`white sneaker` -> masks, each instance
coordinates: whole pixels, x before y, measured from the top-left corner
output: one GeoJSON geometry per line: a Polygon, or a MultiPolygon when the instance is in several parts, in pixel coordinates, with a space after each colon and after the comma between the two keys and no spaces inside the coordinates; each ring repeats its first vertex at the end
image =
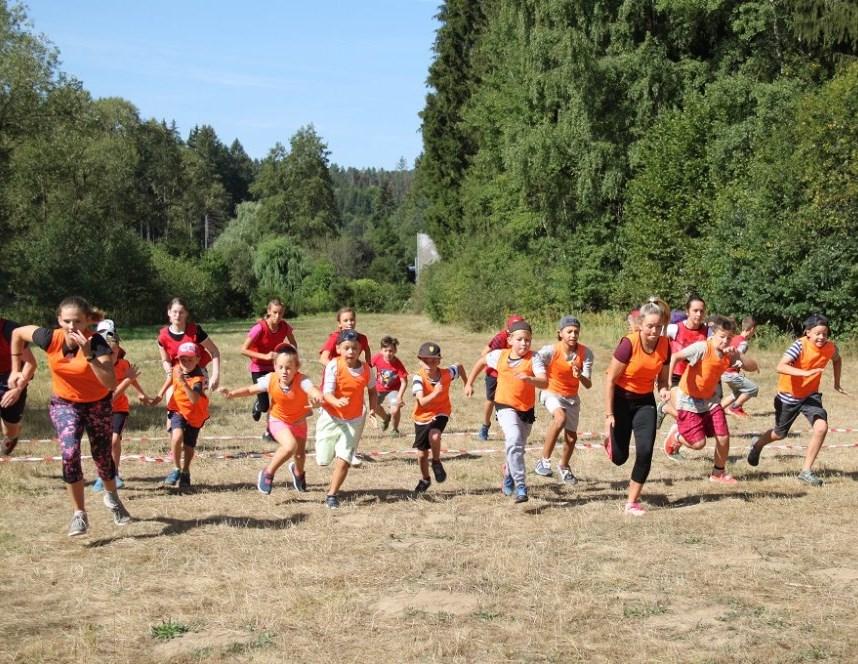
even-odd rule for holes
{"type": "Polygon", "coordinates": [[[353,453],[352,461],[350,465],[353,467],[359,466],[363,463],[362,462],[361,458],[355,453],[354,455],[353,453]]]}
{"type": "Polygon", "coordinates": [[[548,460],[544,459],[540,459],[535,465],[534,469],[534,473],[541,476],[545,477],[549,477],[552,475],[552,471],[550,463],[550,459],[548,460]]]}
{"type": "Polygon", "coordinates": [[[118,495],[105,492],[103,499],[104,504],[111,512],[115,525],[120,526],[124,526],[131,522],[131,516],[118,497],[118,495]]]}
{"type": "Polygon", "coordinates": [[[88,529],[88,517],[84,511],[76,511],[73,516],[69,526],[68,537],[74,537],[84,535],[88,529]]]}

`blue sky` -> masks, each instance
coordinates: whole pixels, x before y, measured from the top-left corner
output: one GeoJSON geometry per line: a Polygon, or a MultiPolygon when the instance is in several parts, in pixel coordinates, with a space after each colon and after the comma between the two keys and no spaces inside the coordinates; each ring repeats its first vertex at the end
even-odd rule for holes
{"type": "Polygon", "coordinates": [[[251,0],[241,3],[225,0],[151,0],[135,3],[118,0],[25,0],[31,22],[60,50],[61,69],[81,80],[93,97],[121,96],[136,105],[143,118],[175,120],[183,137],[196,124],[211,124],[226,145],[237,137],[252,157],[263,157],[278,140],[284,144],[299,127],[312,123],[326,142],[333,162],[346,166],[393,168],[401,156],[411,165],[421,150],[418,113],[423,107],[439,0],[251,0]]]}

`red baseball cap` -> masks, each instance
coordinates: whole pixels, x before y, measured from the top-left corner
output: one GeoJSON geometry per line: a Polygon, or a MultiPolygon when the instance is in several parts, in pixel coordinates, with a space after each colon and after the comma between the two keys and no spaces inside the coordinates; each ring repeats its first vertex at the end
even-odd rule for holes
{"type": "Polygon", "coordinates": [[[506,320],[505,330],[509,330],[515,323],[526,320],[522,316],[515,314],[511,314],[506,320]]]}
{"type": "Polygon", "coordinates": [[[185,342],[180,345],[177,353],[177,357],[198,357],[199,355],[198,351],[197,344],[193,342],[185,342]]]}

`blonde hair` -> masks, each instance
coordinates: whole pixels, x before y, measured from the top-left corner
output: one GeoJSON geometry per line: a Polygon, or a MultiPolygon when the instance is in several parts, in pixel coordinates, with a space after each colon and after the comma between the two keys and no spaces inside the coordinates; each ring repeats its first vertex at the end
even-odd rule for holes
{"type": "Polygon", "coordinates": [[[661,325],[666,326],[670,321],[670,316],[671,314],[669,305],[663,300],[657,296],[653,295],[648,298],[646,303],[643,304],[640,309],[641,319],[646,315],[649,315],[655,313],[660,313],[661,317],[661,325]]]}

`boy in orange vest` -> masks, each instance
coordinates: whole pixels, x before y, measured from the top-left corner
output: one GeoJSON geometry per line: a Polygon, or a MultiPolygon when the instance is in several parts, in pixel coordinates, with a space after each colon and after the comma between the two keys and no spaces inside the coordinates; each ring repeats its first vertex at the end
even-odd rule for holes
{"type": "Polygon", "coordinates": [[[560,433],[564,431],[564,445],[558,470],[562,482],[573,485],[578,483],[569,465],[577,440],[577,430],[580,412],[579,386],[590,389],[593,360],[593,352],[578,341],[581,327],[579,320],[573,316],[564,316],[558,324],[557,343],[544,346],[538,352],[546,368],[548,387],[541,392],[540,401],[551,414],[552,419],[546,430],[542,457],[533,469],[536,474],[547,477],[552,475],[550,459],[560,433]]]}
{"type": "Polygon", "coordinates": [[[841,386],[842,360],[836,345],[829,340],[830,330],[828,319],[821,314],[813,314],[804,322],[804,336],[798,339],[787,349],[776,369],[779,374],[778,392],[774,399],[775,413],[775,427],[764,432],[753,441],[747,459],[750,466],[757,466],[762,448],[771,442],[785,438],[799,414],[803,414],[811,425],[812,433],[802,470],[798,476],[799,480],[812,486],[821,486],[824,482],[812,472],[812,466],[823,444],[828,428],[827,413],[822,404],[822,396],[819,390],[822,374],[828,363],[832,362],[835,391],[846,394],[841,386]]]}
{"type": "Polygon", "coordinates": [[[462,379],[463,383],[467,383],[467,376],[461,364],[440,368],[441,351],[437,343],[427,342],[421,345],[417,356],[422,368],[412,377],[412,392],[416,401],[413,416],[415,431],[415,439],[413,447],[418,450],[418,459],[422,476],[415,489],[418,494],[424,492],[432,485],[429,473],[429,453],[431,448],[432,458],[431,464],[436,483],[443,483],[446,479],[447,475],[440,459],[441,437],[452,410],[450,398],[450,386],[457,377],[462,379]]]}
{"type": "Polygon", "coordinates": [[[740,356],[737,349],[729,344],[735,332],[735,324],[731,319],[721,316],[714,316],[712,322],[712,335],[707,341],[697,341],[672,354],[670,362],[671,372],[676,362],[687,362],[687,368],[683,373],[678,386],[677,413],[677,423],[672,426],[665,441],[664,450],[669,459],[677,459],[676,453],[683,444],[694,450],[704,449],[707,436],[714,437],[716,441],[714,468],[709,478],[710,482],[728,485],[737,484],[736,480],[725,471],[729,450],[729,431],[725,414],[720,402],[718,389],[722,375],[731,368],[736,369],[746,367],[750,370],[756,370],[756,361],[740,356]]]}

